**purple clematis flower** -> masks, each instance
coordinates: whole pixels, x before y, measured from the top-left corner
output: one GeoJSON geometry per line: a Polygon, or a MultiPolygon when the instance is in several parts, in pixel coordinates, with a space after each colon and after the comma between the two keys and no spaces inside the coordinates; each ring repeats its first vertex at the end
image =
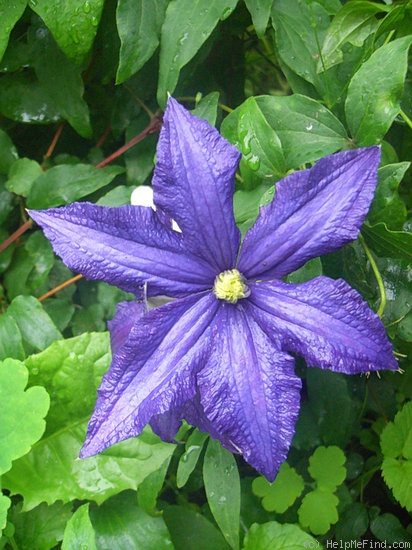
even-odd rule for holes
{"type": "Polygon", "coordinates": [[[153,182],[155,210],[146,206],[100,207],[86,202],[29,214],[42,226],[57,253],[71,269],[93,279],[103,280],[140,296],[143,284],[149,297],[165,295],[176,299],[147,312],[144,301],[122,302],[110,326],[113,361],[102,382],[80,457],[89,457],[124,439],[138,435],[148,422],[163,439],[172,440],[183,418],[220,441],[226,448],[242,453],[245,459],[272,481],[290,447],[299,410],[301,381],[295,374],[292,352],[303,356],[309,365],[351,374],[398,367],[381,320],[346,282],[321,276],[302,284],[288,284],[281,279],[314,257],[333,252],[356,238],[375,192],[380,151],[376,146],[348,151],[323,158],[310,169],[295,172],[277,183],[274,200],[262,208],[255,224],[242,240],[233,215],[234,177],[241,154],[206,122],[193,116],[173,99],[169,100],[159,141],[153,182]],[[171,229],[171,219],[178,223],[181,233],[171,229]]]}

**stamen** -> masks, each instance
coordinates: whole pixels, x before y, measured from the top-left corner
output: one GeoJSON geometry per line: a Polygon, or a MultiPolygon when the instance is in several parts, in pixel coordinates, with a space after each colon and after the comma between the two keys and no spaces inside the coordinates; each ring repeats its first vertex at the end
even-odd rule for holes
{"type": "Polygon", "coordinates": [[[217,298],[233,304],[236,304],[239,299],[245,298],[250,295],[250,291],[246,284],[244,277],[236,268],[232,270],[226,270],[218,275],[215,280],[213,291],[217,298]]]}

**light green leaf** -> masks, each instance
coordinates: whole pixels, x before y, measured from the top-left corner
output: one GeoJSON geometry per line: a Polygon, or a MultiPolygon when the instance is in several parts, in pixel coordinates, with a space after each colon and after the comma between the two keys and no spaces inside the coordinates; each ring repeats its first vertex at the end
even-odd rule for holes
{"type": "Polygon", "coordinates": [[[0,534],[1,536],[1,532],[5,527],[7,523],[7,512],[10,506],[11,502],[11,500],[6,496],[1,493],[0,494],[0,534]]]}
{"type": "Polygon", "coordinates": [[[27,0],[15,0],[11,4],[9,0],[0,0],[0,61],[3,56],[9,40],[10,33],[14,26],[23,14],[27,4],[27,0]]]}
{"type": "Polygon", "coordinates": [[[28,4],[42,19],[46,25],[50,30],[59,46],[66,56],[76,64],[81,64],[92,46],[98,27],[104,3],[104,0],[29,0],[28,4]]]}
{"type": "Polygon", "coordinates": [[[287,276],[287,282],[294,284],[299,284],[310,280],[321,275],[322,275],[322,263],[320,258],[314,258],[307,261],[302,267],[295,271],[291,273],[287,276]]]}
{"type": "Polygon", "coordinates": [[[0,401],[2,405],[0,409],[0,476],[11,468],[12,461],[28,453],[31,447],[43,434],[45,427],[44,419],[49,407],[49,398],[45,389],[40,387],[32,387],[25,391],[28,379],[28,372],[23,363],[13,359],[7,359],[0,364],[0,401]]]}
{"type": "Polygon", "coordinates": [[[388,11],[387,7],[383,5],[363,0],[354,0],[344,5],[334,18],[328,30],[323,43],[322,50],[322,58],[318,62],[318,71],[326,70],[339,63],[343,60],[342,47],[347,41],[356,46],[362,46],[365,40],[368,36],[376,31],[379,22],[374,15],[383,11],[388,11]]]}
{"type": "Polygon", "coordinates": [[[236,222],[242,233],[245,234],[247,230],[251,228],[255,222],[259,213],[259,209],[261,205],[261,201],[268,189],[273,188],[272,186],[262,185],[250,191],[240,190],[235,191],[234,196],[234,210],[236,222]]]}
{"type": "Polygon", "coordinates": [[[220,20],[228,17],[235,8],[238,0],[176,0],[168,4],[165,20],[162,28],[160,57],[159,80],[157,97],[160,105],[165,106],[168,91],[172,94],[178,81],[180,71],[194,56],[210,35],[220,20]]]}
{"type": "Polygon", "coordinates": [[[164,511],[163,516],[170,533],[172,541],[176,550],[228,550],[229,547],[219,530],[203,515],[183,506],[167,506],[164,511]]]}
{"type": "Polygon", "coordinates": [[[268,23],[270,15],[271,7],[273,3],[273,0],[245,0],[246,6],[252,17],[253,24],[255,28],[256,32],[259,37],[263,37],[265,33],[268,23]]]}
{"type": "Polygon", "coordinates": [[[316,480],[318,489],[334,492],[338,486],[343,482],[346,476],[346,468],[343,466],[345,462],[345,456],[343,452],[339,447],[334,446],[324,447],[322,446],[317,448],[309,460],[309,466],[308,471],[314,480],[316,480]]]}
{"type": "Polygon", "coordinates": [[[404,231],[390,231],[387,227],[385,223],[378,223],[371,226],[365,224],[362,229],[362,233],[365,237],[368,244],[379,256],[405,260],[410,262],[412,259],[412,233],[404,231]]]}
{"type": "Polygon", "coordinates": [[[44,349],[54,341],[62,338],[61,334],[36,298],[29,296],[17,296],[8,307],[7,313],[12,316],[18,327],[22,336],[23,342],[29,349],[38,351],[44,349]],[[33,322],[34,318],[37,321],[33,322]]]}
{"type": "Polygon", "coordinates": [[[20,511],[22,507],[21,503],[16,507],[12,508],[9,519],[15,528],[14,538],[18,548],[25,550],[49,550],[55,547],[63,538],[65,526],[72,514],[72,504],[63,505],[61,502],[57,502],[51,506],[42,503],[31,511],[25,512],[20,511]]]}
{"type": "Polygon", "coordinates": [[[9,357],[15,359],[24,360],[25,355],[20,331],[14,319],[8,312],[0,315],[0,361],[9,357]]]}
{"type": "Polygon", "coordinates": [[[96,550],[95,533],[89,517],[89,504],[85,504],[78,508],[68,522],[65,529],[62,545],[62,550],[70,550],[79,549],[96,550]]]}
{"type": "Polygon", "coordinates": [[[245,537],[243,550],[302,550],[302,548],[321,548],[318,542],[311,535],[300,529],[297,525],[291,524],[281,524],[273,521],[262,524],[253,523],[245,537]]]}
{"type": "Polygon", "coordinates": [[[233,549],[237,549],[239,545],[240,494],[240,484],[239,475],[236,462],[232,454],[221,446],[219,441],[210,439],[205,454],[203,469],[203,474],[207,499],[209,506],[214,517],[226,540],[233,549]]]}
{"type": "Polygon", "coordinates": [[[147,431],[137,438],[128,440],[114,446],[98,456],[77,460],[80,449],[84,442],[86,434],[87,420],[81,423],[78,421],[57,431],[40,441],[29,454],[14,463],[12,470],[3,477],[3,485],[14,494],[23,494],[25,509],[31,509],[43,501],[51,504],[58,500],[69,502],[74,499],[82,499],[92,500],[100,504],[110,497],[129,488],[136,490],[142,481],[161,466],[174,450],[174,445],[161,442],[157,436],[147,431]]]}
{"type": "Polygon", "coordinates": [[[411,35],[393,41],[379,48],[372,55],[360,68],[355,74],[349,84],[347,98],[345,104],[345,112],[348,125],[354,139],[358,145],[365,146],[380,143],[400,110],[400,101],[402,96],[408,61],[408,51],[412,41],[411,35]]]}
{"type": "Polygon", "coordinates": [[[185,451],[181,457],[180,457],[176,475],[176,482],[178,489],[184,486],[195,468],[198,461],[204,445],[208,437],[208,434],[201,432],[196,428],[189,437],[185,445],[185,451]]]}
{"type": "Polygon", "coordinates": [[[36,161],[26,158],[20,158],[11,167],[9,173],[9,178],[5,185],[10,192],[26,197],[28,194],[33,183],[43,172],[42,168],[36,161]]]}
{"type": "Polygon", "coordinates": [[[52,168],[36,179],[29,193],[27,201],[29,208],[38,209],[43,209],[70,203],[82,198],[107,185],[118,175],[125,170],[119,166],[113,166],[97,169],[93,166],[88,164],[77,164],[75,165],[60,165],[52,168]]]}
{"type": "Polygon", "coordinates": [[[298,511],[299,521],[303,527],[308,527],[313,534],[318,535],[324,534],[329,530],[330,526],[338,521],[338,517],[337,506],[339,502],[338,498],[332,493],[317,489],[306,494],[298,511]]]}
{"type": "Polygon", "coordinates": [[[262,506],[268,511],[274,511],[278,513],[283,513],[290,507],[301,494],[304,488],[304,482],[302,477],[297,473],[295,469],[290,467],[285,461],[281,466],[274,482],[270,483],[263,477],[259,477],[254,480],[252,487],[254,494],[262,498],[262,506]]]}
{"type": "Polygon", "coordinates": [[[47,420],[47,434],[53,434],[66,426],[71,426],[77,422],[81,422],[90,415],[94,407],[96,398],[96,390],[104,373],[109,369],[110,361],[109,334],[105,333],[86,333],[73,338],[55,341],[46,349],[42,352],[31,356],[26,359],[26,364],[30,372],[30,383],[44,386],[49,392],[52,397],[50,408],[50,413],[47,420]]]}
{"type": "Polygon", "coordinates": [[[149,514],[153,514],[155,511],[158,496],[163,486],[170,462],[171,458],[171,454],[159,468],[149,474],[138,487],[138,504],[143,511],[149,514]]]}
{"type": "Polygon", "coordinates": [[[384,458],[382,465],[382,474],[385,481],[392,490],[395,497],[408,511],[412,511],[412,402],[407,402],[402,409],[395,417],[394,422],[389,423],[382,432],[381,437],[381,447],[384,458]]]}
{"type": "Polygon", "coordinates": [[[142,550],[172,550],[173,546],[166,526],[162,517],[153,517],[148,515],[138,507],[135,493],[128,491],[114,497],[98,508],[91,510],[90,514],[92,523],[96,533],[96,545],[99,550],[142,550]]]}
{"type": "Polygon", "coordinates": [[[121,41],[119,65],[117,73],[117,83],[123,82],[129,78],[140,69],[153,54],[159,43],[160,32],[164,20],[166,8],[168,4],[168,0],[119,0],[116,13],[118,33],[121,41]]]}

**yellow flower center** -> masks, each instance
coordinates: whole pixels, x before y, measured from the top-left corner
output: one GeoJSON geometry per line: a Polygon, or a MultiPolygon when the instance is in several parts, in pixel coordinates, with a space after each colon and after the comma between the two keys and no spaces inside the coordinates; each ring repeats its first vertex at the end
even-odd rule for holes
{"type": "Polygon", "coordinates": [[[242,274],[236,269],[226,270],[218,275],[215,280],[213,291],[217,298],[228,302],[234,304],[240,299],[248,297],[250,295],[250,291],[245,283],[245,280],[242,274]]]}

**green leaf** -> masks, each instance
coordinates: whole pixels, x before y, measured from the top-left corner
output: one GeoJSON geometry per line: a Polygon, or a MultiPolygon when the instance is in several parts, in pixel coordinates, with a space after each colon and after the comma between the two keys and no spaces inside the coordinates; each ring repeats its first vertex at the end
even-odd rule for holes
{"type": "Polygon", "coordinates": [[[247,230],[251,228],[255,222],[257,218],[262,199],[268,190],[268,185],[262,185],[250,191],[240,190],[235,191],[234,196],[234,210],[236,222],[242,233],[245,234],[247,230]]]}
{"type": "Polygon", "coordinates": [[[206,517],[188,508],[181,506],[169,506],[165,508],[163,516],[170,533],[175,550],[209,550],[213,548],[213,550],[226,550],[229,548],[225,540],[222,535],[211,522],[206,519],[206,517]]]}
{"type": "Polygon", "coordinates": [[[14,537],[18,547],[22,549],[39,550],[48,550],[53,548],[63,539],[63,535],[66,523],[72,515],[70,504],[63,505],[60,501],[50,506],[44,503],[41,504],[29,512],[21,512],[21,504],[11,510],[10,519],[15,528],[15,532],[14,537]]]}
{"type": "Polygon", "coordinates": [[[171,454],[159,468],[149,474],[138,487],[138,504],[143,511],[149,514],[154,514],[156,507],[158,496],[163,486],[170,462],[171,458],[171,454]]]}
{"type": "Polygon", "coordinates": [[[239,110],[238,125],[238,132],[236,144],[243,154],[243,157],[251,170],[255,172],[257,176],[271,180],[277,180],[284,176],[286,172],[285,165],[285,160],[280,141],[278,136],[265,118],[254,97],[251,97],[243,103],[239,110]]]}
{"type": "Polygon", "coordinates": [[[117,83],[123,82],[129,78],[140,69],[153,54],[159,43],[160,32],[164,20],[166,8],[168,4],[168,0],[119,0],[116,14],[118,31],[121,42],[119,64],[117,75],[117,83]]]}
{"type": "Polygon", "coordinates": [[[398,192],[398,187],[410,165],[409,161],[400,163],[390,164],[379,168],[378,173],[378,183],[373,200],[367,218],[370,225],[381,222],[386,223],[389,229],[394,230],[401,230],[406,219],[406,207],[398,192]]]}
{"type": "Polygon", "coordinates": [[[402,409],[395,417],[394,422],[389,423],[382,432],[381,437],[381,447],[384,458],[382,465],[382,475],[387,485],[391,488],[394,495],[401,505],[405,507],[408,511],[412,511],[412,488],[411,484],[412,474],[412,402],[407,402],[402,409]]]}
{"type": "MultiPolygon", "coordinates": [[[[5,131],[0,129],[0,148],[2,152],[0,156],[0,173],[7,174],[12,165],[18,158],[18,154],[16,149],[13,143],[10,138],[5,131]]],[[[1,223],[4,221],[0,218],[1,223]]]]}
{"type": "Polygon", "coordinates": [[[340,515],[338,524],[336,525],[335,532],[336,540],[349,541],[356,539],[360,539],[367,531],[369,524],[368,508],[363,504],[359,502],[355,502],[346,507],[340,515]]]}
{"type": "MultiPolygon", "coordinates": [[[[317,101],[301,95],[296,94],[283,97],[261,96],[256,98],[256,102],[269,126],[275,131],[281,142],[286,164],[286,170],[295,169],[305,163],[315,161],[344,147],[347,142],[345,130],[337,118],[324,106],[317,101]]],[[[239,109],[235,109],[224,121],[221,128],[222,135],[234,143],[237,139],[237,128],[239,113],[239,109]]]]}
{"type": "Polygon", "coordinates": [[[205,454],[203,469],[203,474],[207,499],[209,506],[214,517],[226,540],[233,549],[237,549],[239,545],[240,492],[240,484],[239,475],[236,462],[232,454],[221,446],[219,441],[210,439],[205,454]]]}
{"type": "Polygon", "coordinates": [[[257,496],[262,497],[262,505],[266,511],[274,511],[278,513],[283,513],[290,507],[301,494],[304,488],[304,482],[302,477],[292,468],[285,462],[281,466],[274,482],[270,484],[263,476],[255,479],[252,486],[253,491],[257,496]]]}
{"type": "Polygon", "coordinates": [[[119,166],[113,166],[97,169],[93,166],[88,164],[77,164],[75,165],[60,165],[52,168],[37,178],[32,187],[28,196],[27,202],[29,208],[38,209],[44,209],[70,203],[82,198],[107,185],[118,175],[125,170],[119,166]]]}
{"type": "Polygon", "coordinates": [[[0,476],[8,471],[13,461],[29,452],[30,448],[43,434],[45,427],[44,418],[49,407],[49,398],[45,389],[40,387],[32,387],[25,391],[28,379],[28,372],[26,366],[15,359],[7,359],[0,364],[0,401],[2,405],[0,409],[0,439],[2,443],[0,449],[0,476]]]}
{"type": "Polygon", "coordinates": [[[389,10],[384,5],[362,0],[354,0],[343,6],[334,18],[329,27],[322,46],[322,57],[318,62],[318,71],[326,70],[335,65],[342,62],[343,58],[342,47],[347,41],[358,47],[362,46],[367,37],[376,31],[379,23],[375,16],[378,13],[389,10]]]}
{"type": "Polygon", "coordinates": [[[29,44],[32,44],[35,53],[34,60],[34,68],[39,82],[42,86],[48,101],[57,109],[61,117],[69,122],[72,127],[83,137],[90,138],[92,133],[90,123],[88,106],[83,98],[84,86],[80,70],[69,61],[57,46],[53,38],[46,28],[40,26],[37,30],[33,29],[29,33],[29,44]],[[61,93],[64,88],[64,94],[61,93]]]}
{"type": "Polygon", "coordinates": [[[13,464],[13,469],[3,477],[3,485],[14,494],[23,494],[25,509],[31,509],[43,501],[51,504],[58,500],[69,502],[74,499],[85,499],[94,501],[100,504],[113,495],[130,488],[136,490],[142,481],[153,472],[157,470],[174,451],[174,445],[161,442],[157,436],[147,431],[137,438],[128,440],[114,446],[97,456],[77,461],[78,454],[86,436],[87,420],[83,422],[73,422],[71,426],[67,426],[43,439],[24,457],[13,464]]]}
{"type": "Polygon", "coordinates": [[[37,299],[31,296],[17,296],[9,306],[7,311],[13,318],[19,328],[22,336],[23,342],[29,349],[38,351],[44,349],[56,340],[60,340],[62,336],[37,299]]]}
{"type": "Polygon", "coordinates": [[[291,273],[287,276],[287,281],[293,284],[299,284],[310,280],[321,275],[322,275],[322,263],[320,258],[314,258],[307,261],[302,267],[295,271],[291,273]]]}
{"type": "Polygon", "coordinates": [[[207,95],[203,97],[196,103],[196,107],[191,111],[191,113],[201,119],[204,119],[208,121],[210,125],[215,126],[216,122],[217,115],[217,111],[219,100],[219,92],[212,92],[207,95]]]}
{"type": "Polygon", "coordinates": [[[329,530],[330,526],[338,521],[338,517],[337,506],[339,502],[338,498],[330,492],[326,492],[316,489],[306,494],[298,511],[299,521],[303,527],[308,527],[313,534],[320,535],[324,534],[329,530]]]}
{"type": "Polygon", "coordinates": [[[38,384],[47,388],[52,398],[47,423],[47,434],[54,434],[64,427],[84,420],[93,410],[96,398],[96,389],[103,375],[108,369],[110,362],[109,339],[108,333],[85,333],[77,337],[53,342],[49,347],[42,352],[31,356],[26,359],[26,366],[30,369],[30,384],[38,384]]]}
{"type": "Polygon", "coordinates": [[[159,80],[157,97],[160,105],[164,106],[166,101],[167,93],[173,93],[178,81],[180,71],[194,56],[210,35],[220,20],[228,17],[235,8],[238,0],[181,0],[176,0],[168,4],[165,20],[162,28],[160,57],[159,80]]]}
{"type": "Polygon", "coordinates": [[[322,446],[317,448],[309,460],[309,466],[308,471],[314,480],[316,480],[318,489],[333,492],[336,490],[337,486],[343,482],[346,476],[346,469],[343,465],[345,462],[345,456],[343,452],[340,448],[335,446],[325,447],[322,446]]]}
{"type": "Polygon", "coordinates": [[[7,523],[7,512],[10,506],[11,502],[11,500],[6,496],[1,493],[0,494],[0,534],[1,536],[1,532],[5,527],[7,523]]]}
{"type": "Polygon", "coordinates": [[[22,336],[18,327],[12,316],[7,312],[4,314],[0,315],[0,361],[9,357],[15,359],[23,360],[25,356],[22,340],[22,336]]]}
{"type": "MultiPolygon", "coordinates": [[[[376,538],[381,541],[385,541],[388,544],[399,543],[403,542],[408,543],[412,543],[412,536],[402,525],[398,518],[391,514],[385,513],[372,520],[370,527],[371,531],[376,538]]],[[[402,548],[399,544],[398,548],[402,548]]],[[[404,548],[408,548],[405,544],[404,548]]]]}
{"type": "Polygon", "coordinates": [[[245,537],[243,550],[302,550],[302,548],[319,548],[318,543],[311,535],[300,529],[297,525],[291,524],[281,524],[273,521],[262,524],[253,524],[247,533],[245,537]]]}
{"type": "Polygon", "coordinates": [[[191,474],[195,468],[205,443],[208,437],[208,434],[201,432],[196,428],[188,438],[185,445],[185,451],[180,458],[176,475],[176,483],[178,488],[183,487],[187,482],[191,474]]]}
{"type": "Polygon", "coordinates": [[[89,504],[84,504],[76,510],[68,522],[64,531],[64,536],[62,546],[62,550],[84,549],[91,550],[96,550],[95,533],[89,517],[89,504]]]}
{"type": "Polygon", "coordinates": [[[5,284],[9,298],[12,298],[21,294],[32,294],[39,286],[43,284],[53,268],[55,261],[55,257],[50,242],[46,238],[41,231],[37,231],[28,238],[25,244],[24,248],[18,248],[13,256],[13,260],[9,268],[5,274],[5,284]]]}
{"type": "Polygon", "coordinates": [[[349,85],[345,108],[346,119],[352,135],[358,145],[365,146],[380,143],[400,110],[400,101],[402,96],[407,67],[409,48],[412,42],[412,37],[408,36],[393,41],[379,48],[372,55],[360,68],[353,77],[349,85]]]}
{"type": "Polygon", "coordinates": [[[299,0],[277,0],[273,3],[272,12],[272,22],[276,32],[276,41],[278,53],[290,69],[305,80],[314,85],[317,89],[325,87],[324,76],[317,73],[317,61],[320,55],[320,45],[330,22],[329,14],[318,2],[299,2],[299,0]]]}
{"type": "Polygon", "coordinates": [[[257,35],[261,38],[265,34],[269,19],[273,0],[245,0],[246,6],[252,17],[253,24],[255,28],[257,35]]]}
{"type": "Polygon", "coordinates": [[[9,178],[6,183],[6,187],[9,191],[22,196],[27,197],[28,194],[35,179],[43,173],[41,166],[35,161],[27,158],[21,158],[12,164],[9,173],[9,178]]]}
{"type": "Polygon", "coordinates": [[[54,38],[65,55],[76,64],[81,64],[87,54],[91,48],[97,31],[104,3],[105,0],[29,0],[28,4],[42,19],[53,35],[54,38]]]}
{"type": "Polygon", "coordinates": [[[412,259],[412,234],[405,231],[390,231],[387,227],[385,223],[380,223],[370,226],[365,224],[362,229],[362,233],[365,237],[368,244],[379,256],[387,257],[409,261],[409,263],[412,259]]]}
{"type": "Polygon", "coordinates": [[[138,507],[135,493],[128,491],[112,498],[98,508],[93,509],[90,513],[91,519],[96,535],[96,545],[99,550],[141,550],[171,550],[172,543],[164,521],[162,517],[152,517],[148,515],[138,507]]]}
{"type": "Polygon", "coordinates": [[[9,39],[10,33],[14,26],[23,14],[27,4],[27,0],[17,0],[11,3],[7,0],[0,0],[0,59],[2,58],[6,49],[9,39]]]}
{"type": "Polygon", "coordinates": [[[342,447],[347,443],[351,436],[354,422],[356,421],[358,412],[356,408],[356,403],[352,400],[348,390],[348,382],[347,377],[325,370],[312,368],[307,370],[307,380],[309,400],[309,404],[311,409],[315,415],[319,429],[319,434],[326,445],[337,445],[342,447]],[[335,413],[339,409],[339,416],[335,413]]]}
{"type": "Polygon", "coordinates": [[[157,436],[147,430],[138,438],[131,439],[114,446],[98,456],[82,460],[76,460],[85,438],[87,422],[96,400],[96,389],[110,362],[108,333],[97,333],[55,342],[45,351],[27,359],[26,363],[30,371],[30,382],[42,384],[51,394],[51,406],[47,421],[46,437],[39,441],[28,455],[13,464],[13,468],[4,479],[4,485],[14,493],[23,494],[26,509],[32,508],[43,501],[51,504],[57,500],[68,502],[76,498],[93,500],[100,503],[116,493],[128,488],[136,489],[147,476],[161,467],[174,451],[175,446],[161,442],[157,436]]]}

